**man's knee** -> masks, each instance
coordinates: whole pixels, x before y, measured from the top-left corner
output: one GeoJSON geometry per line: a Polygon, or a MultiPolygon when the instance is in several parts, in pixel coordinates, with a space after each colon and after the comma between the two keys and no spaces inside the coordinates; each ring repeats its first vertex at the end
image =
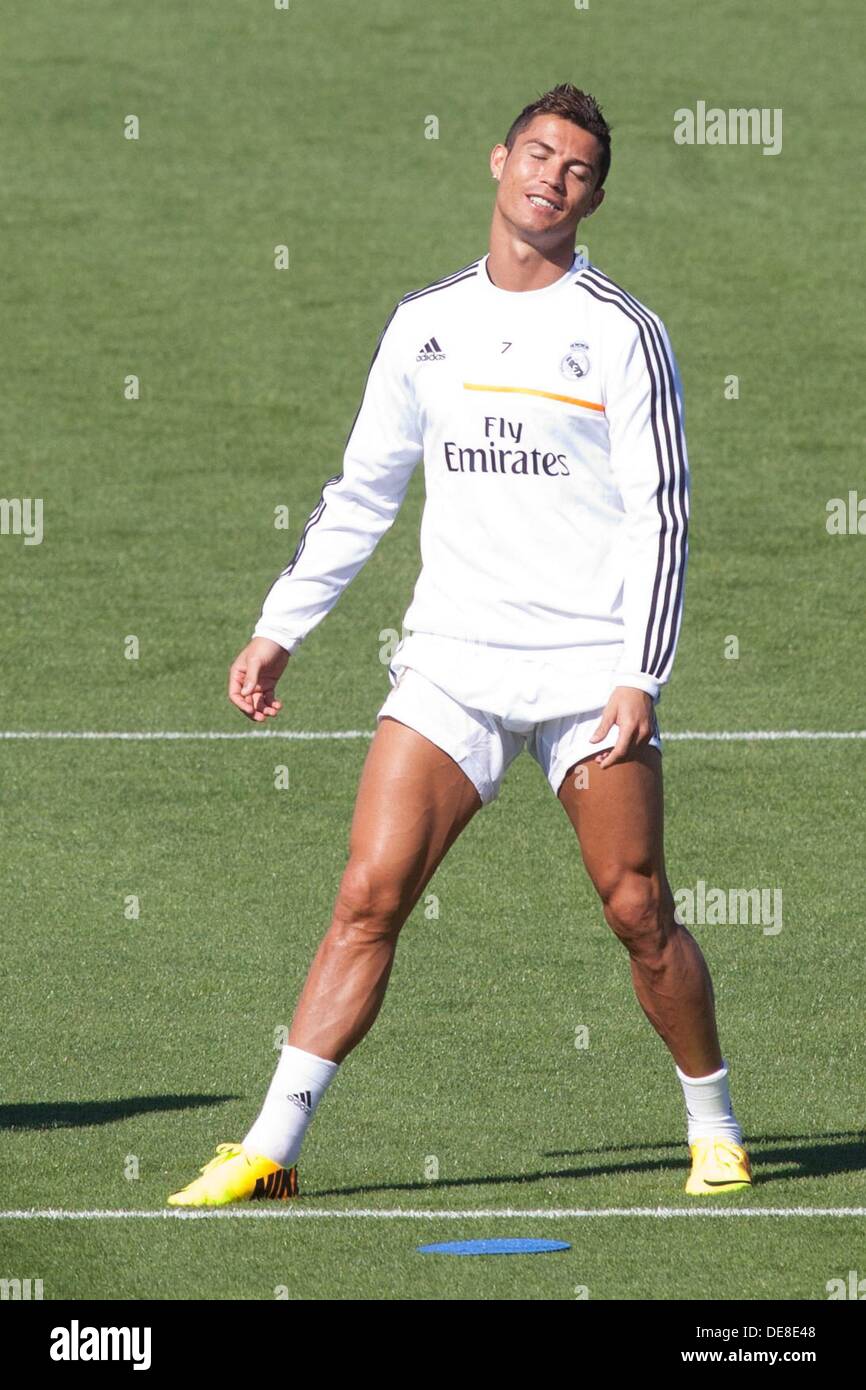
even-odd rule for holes
{"type": "Polygon", "coordinates": [[[404,899],[401,887],[384,867],[369,859],[353,857],[349,862],[342,877],[335,906],[332,930],[338,938],[361,935],[374,938],[398,934],[404,919],[404,899]]]}
{"type": "Polygon", "coordinates": [[[674,922],[669,908],[672,899],[665,883],[654,873],[627,870],[610,874],[599,889],[603,904],[605,918],[617,936],[632,954],[650,957],[659,952],[665,945],[674,922]]]}

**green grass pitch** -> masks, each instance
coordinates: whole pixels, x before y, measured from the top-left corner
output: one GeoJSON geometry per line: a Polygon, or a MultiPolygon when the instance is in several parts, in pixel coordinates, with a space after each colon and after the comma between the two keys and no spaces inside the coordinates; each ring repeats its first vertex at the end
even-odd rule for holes
{"type": "MultiPolygon", "coordinates": [[[[571,80],[596,94],[615,130],[607,202],[587,230],[591,258],[666,319],[682,371],[694,492],[691,560],[680,654],[659,710],[662,731],[862,729],[864,536],[828,536],[826,502],[863,486],[859,178],[863,15],[839,0],[815,9],[724,0],[711,8],[617,0],[578,11],[565,0],[501,0],[495,5],[293,0],[287,13],[260,2],[42,7],[8,0],[3,51],[2,495],[44,499],[43,543],[0,534],[2,731],[244,731],[224,695],[227,669],[340,455],[375,340],[396,299],[485,252],[491,194],[486,155],[522,105],[556,81],[571,80]],[[783,108],[783,152],[675,145],[674,110],[696,104],[783,108]],[[123,399],[127,375],[140,376],[140,400],[123,399]],[[139,140],[122,137],[127,115],[140,118],[139,140]],[[272,265],[279,243],[290,247],[289,270],[272,265]],[[423,138],[429,114],[440,119],[439,140],[423,138]]],[[[258,1108],[307,967],[330,916],[366,741],[0,741],[4,1010],[0,1277],[42,1278],[46,1298],[431,1299],[825,1299],[827,1280],[866,1270],[863,1217],[797,1215],[797,1209],[863,1207],[864,740],[666,744],[667,856],[672,883],[781,887],[784,929],[766,936],[758,925],[696,926],[716,983],[723,1046],[758,1177],[753,1193],[726,1203],[793,1213],[722,1220],[601,1215],[611,1209],[685,1206],[682,1096],[669,1057],[633,1000],[626,957],[603,921],[566,818],[528,757],[514,764],[499,800],[476,818],[433,880],[438,918],[417,909],[404,930],[388,996],[376,1027],[341,1070],[310,1130],[300,1167],[304,1208],[432,1212],[431,1218],[9,1220],[9,1211],[156,1210],[227,1139],[239,1139],[258,1108]],[[549,1258],[448,1261],[416,1255],[417,1243],[490,1234],[563,1237],[572,1250],[549,1258]],[[592,1217],[447,1219],[446,1212],[596,1210],[592,1217]],[[274,788],[275,764],[289,765],[289,789],[274,788]]],[[[283,678],[283,730],[369,730],[388,687],[380,634],[399,627],[417,573],[420,470],[394,529],[283,678]]]]}

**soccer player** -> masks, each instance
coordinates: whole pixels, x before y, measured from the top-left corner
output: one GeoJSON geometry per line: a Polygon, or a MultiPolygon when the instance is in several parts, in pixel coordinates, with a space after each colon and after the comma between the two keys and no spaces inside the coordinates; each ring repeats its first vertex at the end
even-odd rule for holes
{"type": "Polygon", "coordinates": [[[747,1189],[752,1179],[717,1034],[711,979],[698,944],[677,918],[664,864],[661,747],[654,708],[672,667],[682,618],[689,498],[681,384],[668,333],[660,318],[574,250],[578,225],[601,207],[610,160],[610,130],[594,98],[564,83],[524,108],[489,159],[496,186],[488,254],[398,301],[379,338],[339,473],[326,482],[291,560],[268,592],[254,634],[231,666],[228,697],[255,724],[278,716],[277,683],[297,646],[327,614],[394,520],[414,470],[423,460],[426,494],[421,530],[422,565],[361,779],[333,918],[310,969],[264,1105],[241,1144],[223,1144],[190,1186],[168,1198],[174,1206],[206,1206],[298,1194],[297,1162],[306,1129],[339,1066],[369,1031],[382,1004],[401,928],[449,848],[478,811],[497,796],[508,765],[524,748],[537,760],[576,831],[583,859],[611,928],[627,950],[638,1002],[670,1051],[685,1098],[691,1166],[685,1190],[693,1195],[747,1189]]]}

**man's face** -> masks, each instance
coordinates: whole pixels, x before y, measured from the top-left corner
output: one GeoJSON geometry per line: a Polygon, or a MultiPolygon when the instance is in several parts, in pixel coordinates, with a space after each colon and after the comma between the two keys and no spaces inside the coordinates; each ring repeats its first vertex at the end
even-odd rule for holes
{"type": "Polygon", "coordinates": [[[554,115],[537,115],[516,138],[510,152],[500,143],[491,154],[490,167],[499,184],[495,209],[526,241],[542,246],[549,246],[574,236],[578,222],[599,206],[604,196],[604,189],[595,190],[600,170],[601,145],[595,136],[561,117],[554,115]]]}

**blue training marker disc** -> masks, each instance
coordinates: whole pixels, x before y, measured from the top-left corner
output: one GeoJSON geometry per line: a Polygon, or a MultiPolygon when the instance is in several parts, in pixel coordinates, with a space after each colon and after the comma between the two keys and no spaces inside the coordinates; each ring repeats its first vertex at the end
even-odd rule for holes
{"type": "Polygon", "coordinates": [[[501,1255],[542,1253],[566,1250],[571,1248],[569,1243],[550,1239],[526,1238],[494,1238],[446,1242],[417,1246],[419,1253],[435,1253],[453,1255],[501,1255]]]}

